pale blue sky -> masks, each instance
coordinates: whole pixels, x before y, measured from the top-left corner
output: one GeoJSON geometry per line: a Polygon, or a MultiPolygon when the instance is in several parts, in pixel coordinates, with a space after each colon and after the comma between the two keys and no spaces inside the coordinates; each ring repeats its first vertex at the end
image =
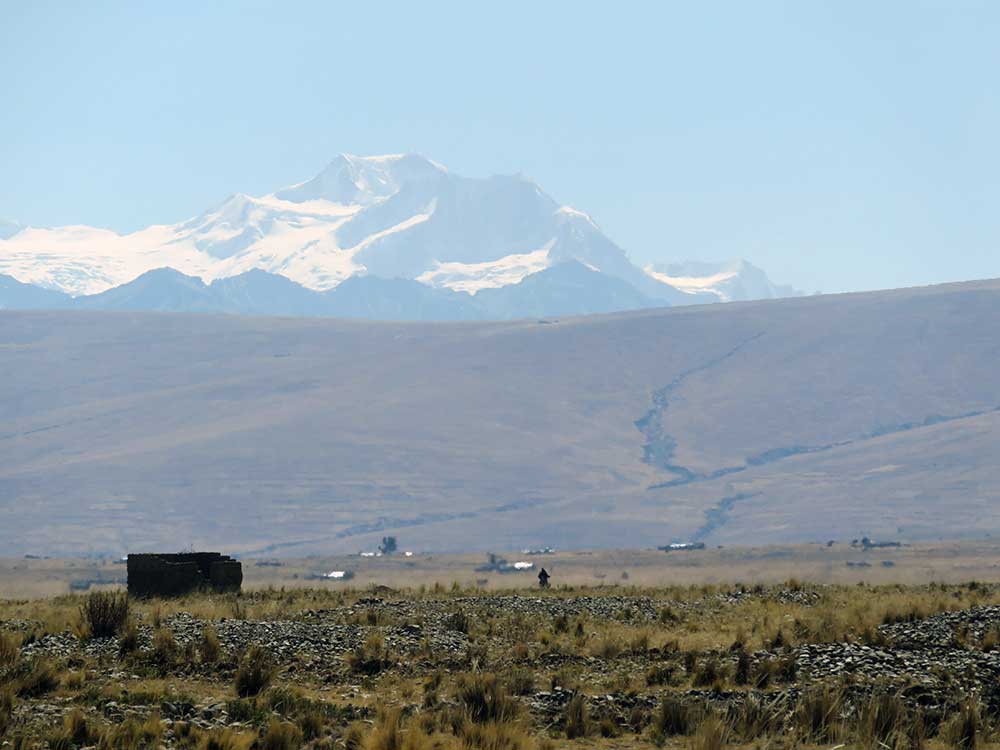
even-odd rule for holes
{"type": "Polygon", "coordinates": [[[517,3],[235,2],[0,2],[0,215],[36,225],[85,223],[125,230],[194,216],[236,191],[260,194],[312,176],[338,151],[362,154],[418,151],[467,176],[523,172],[562,202],[584,209],[639,262],[743,256],[764,267],[775,280],[810,290],[837,291],[1000,276],[1000,3],[938,2],[517,3]]]}

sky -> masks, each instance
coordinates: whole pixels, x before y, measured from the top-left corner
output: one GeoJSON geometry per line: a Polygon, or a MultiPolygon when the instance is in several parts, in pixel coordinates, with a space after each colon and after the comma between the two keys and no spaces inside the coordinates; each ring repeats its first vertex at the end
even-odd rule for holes
{"type": "Polygon", "coordinates": [[[88,3],[0,0],[0,216],[37,226],[87,224],[125,231],[195,216],[237,191],[261,195],[316,174],[335,154],[421,153],[466,176],[524,173],[558,201],[586,211],[637,263],[745,258],[765,269],[774,281],[825,293],[1000,276],[1000,3],[949,1],[649,2],[250,2],[88,3]]]}

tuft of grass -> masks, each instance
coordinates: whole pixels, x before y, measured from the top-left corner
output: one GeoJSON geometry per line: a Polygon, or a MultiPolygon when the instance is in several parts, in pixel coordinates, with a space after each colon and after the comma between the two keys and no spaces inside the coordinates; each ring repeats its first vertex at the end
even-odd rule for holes
{"type": "Polygon", "coordinates": [[[673,677],[674,669],[672,665],[665,663],[652,665],[648,668],[645,674],[645,681],[648,686],[660,686],[669,684],[673,677]]]}
{"type": "Polygon", "coordinates": [[[741,686],[749,684],[751,677],[752,661],[750,656],[742,646],[738,649],[737,658],[737,662],[734,677],[735,684],[741,686]]]}
{"type": "Polygon", "coordinates": [[[230,720],[250,724],[256,724],[263,723],[267,715],[266,711],[257,705],[255,701],[248,699],[235,698],[226,702],[226,710],[230,720]]]}
{"type": "Polygon", "coordinates": [[[402,750],[403,744],[403,734],[401,726],[401,714],[398,708],[387,710],[380,716],[379,720],[371,732],[364,745],[365,750],[402,750]]]}
{"type": "MultiPolygon", "coordinates": [[[[257,713],[265,713],[268,709],[285,718],[296,723],[304,739],[311,740],[322,736],[330,717],[323,702],[309,699],[296,689],[284,686],[277,686],[262,694],[255,703],[248,700],[237,700],[230,703],[246,704],[246,712],[250,715],[257,713]]],[[[252,717],[249,721],[257,721],[252,717]]]]}
{"type": "Polygon", "coordinates": [[[629,652],[636,655],[640,655],[644,654],[649,650],[650,642],[650,636],[648,630],[641,630],[633,636],[629,642],[628,647],[629,652]]]}
{"type": "Polygon", "coordinates": [[[713,715],[709,715],[702,720],[694,734],[691,746],[693,750],[721,750],[728,742],[731,730],[727,723],[720,717],[713,715]]]}
{"type": "Polygon", "coordinates": [[[392,665],[392,659],[381,635],[374,632],[368,635],[363,643],[347,654],[346,661],[351,671],[357,674],[375,675],[392,665]]]}
{"type": "Polygon", "coordinates": [[[303,740],[303,733],[293,724],[272,719],[265,733],[258,743],[259,750],[297,750],[301,747],[303,740]]]}
{"type": "Polygon", "coordinates": [[[130,718],[114,726],[101,736],[98,746],[98,750],[155,750],[159,747],[163,732],[158,713],[153,713],[144,721],[130,718]]]}
{"type": "Polygon", "coordinates": [[[119,634],[124,630],[129,619],[129,600],[126,592],[95,592],[88,595],[79,609],[79,632],[85,639],[94,638],[109,638],[119,634]]]}
{"type": "Polygon", "coordinates": [[[235,688],[237,695],[243,698],[256,696],[271,684],[276,674],[277,670],[271,655],[262,647],[255,645],[248,649],[241,661],[235,676],[235,688]]]}
{"type": "Polygon", "coordinates": [[[575,739],[589,736],[593,731],[585,698],[582,693],[577,692],[572,696],[565,709],[565,731],[568,739],[575,739]]]}
{"type": "Polygon", "coordinates": [[[793,717],[796,725],[805,738],[818,742],[827,742],[837,740],[844,729],[840,718],[843,707],[843,693],[837,686],[825,685],[806,690],[801,695],[793,717]]]}
{"type": "Polygon", "coordinates": [[[364,750],[429,750],[432,746],[429,736],[418,722],[411,721],[404,730],[400,709],[394,708],[386,710],[382,713],[377,724],[370,733],[364,745],[364,750]]]}
{"type": "Polygon", "coordinates": [[[0,670],[11,670],[17,667],[20,657],[20,639],[12,634],[8,634],[4,632],[0,632],[0,670]]]}
{"type": "Polygon", "coordinates": [[[4,737],[13,724],[14,698],[14,692],[10,687],[0,688],[0,738],[4,737]]]}
{"type": "Polygon", "coordinates": [[[695,729],[700,713],[688,706],[672,695],[664,696],[652,717],[649,730],[651,740],[658,746],[662,746],[668,738],[679,735],[688,735],[695,729]]]}
{"type": "Polygon", "coordinates": [[[298,717],[298,726],[302,733],[304,739],[309,740],[317,739],[322,736],[327,724],[327,718],[322,709],[312,706],[301,711],[298,717]]]}
{"type": "Polygon", "coordinates": [[[206,625],[203,630],[202,637],[199,646],[199,652],[202,662],[208,664],[214,664],[220,658],[221,652],[221,645],[217,634],[214,628],[210,625],[206,625]]]}
{"type": "Polygon", "coordinates": [[[250,750],[256,739],[253,734],[238,732],[229,728],[214,730],[206,734],[202,738],[199,750],[250,750]]]}
{"type": "Polygon", "coordinates": [[[996,650],[1000,644],[1000,634],[995,626],[983,635],[980,644],[980,649],[984,652],[990,652],[996,650]]]}
{"type": "Polygon", "coordinates": [[[617,724],[611,719],[606,717],[600,721],[598,728],[598,732],[602,738],[611,738],[618,737],[621,733],[617,724]]]}
{"type": "Polygon", "coordinates": [[[861,707],[856,728],[858,744],[866,750],[876,750],[876,748],[893,747],[902,743],[902,739],[906,737],[909,721],[908,711],[900,696],[896,692],[880,691],[861,707]]]}
{"type": "Polygon", "coordinates": [[[455,610],[448,615],[444,621],[445,628],[458,632],[468,635],[470,631],[470,620],[467,614],[461,610],[455,610]]]}
{"type": "Polygon", "coordinates": [[[733,732],[741,737],[746,741],[750,741],[770,735],[774,735],[786,730],[783,721],[785,713],[782,699],[780,695],[767,699],[751,693],[746,695],[744,700],[737,704],[730,704],[726,719],[733,732]]]}
{"type": "Polygon", "coordinates": [[[680,622],[681,618],[674,610],[671,606],[665,606],[658,611],[658,619],[661,624],[666,625],[674,624],[680,622]]]}
{"type": "Polygon", "coordinates": [[[783,648],[789,644],[787,639],[782,629],[778,627],[778,629],[773,637],[770,641],[769,645],[772,650],[778,650],[783,648]]]}
{"type": "Polygon", "coordinates": [[[66,674],[62,682],[62,686],[66,689],[76,691],[82,690],[87,681],[87,674],[83,671],[71,671],[66,674]]]}
{"type": "Polygon", "coordinates": [[[53,691],[60,685],[60,676],[58,671],[51,662],[45,659],[37,659],[31,662],[26,672],[16,682],[17,687],[16,692],[19,697],[36,698],[53,691]]]}
{"type": "Polygon", "coordinates": [[[466,722],[460,731],[463,747],[475,750],[533,750],[536,746],[534,741],[518,724],[511,722],[492,722],[481,724],[466,722]]]}
{"type": "Polygon", "coordinates": [[[138,651],[139,647],[139,633],[137,624],[134,618],[129,617],[125,625],[119,635],[119,656],[123,657],[138,651]]]}
{"type": "Polygon", "coordinates": [[[348,726],[343,735],[343,739],[345,750],[359,750],[363,747],[365,738],[367,733],[367,728],[359,722],[355,722],[348,726]]]}
{"type": "Polygon", "coordinates": [[[152,650],[150,656],[151,660],[162,669],[165,670],[175,663],[177,658],[178,648],[172,632],[166,628],[160,627],[155,630],[152,637],[152,650]]]}
{"type": "Polygon", "coordinates": [[[62,728],[51,732],[46,739],[49,750],[73,750],[73,748],[96,744],[102,736],[90,726],[85,716],[80,709],[74,709],[64,716],[62,728]]]}
{"type": "Polygon", "coordinates": [[[980,709],[971,701],[966,701],[955,715],[941,727],[939,735],[952,750],[976,750],[979,746],[985,728],[980,709]]]}
{"type": "Polygon", "coordinates": [[[606,660],[612,660],[618,657],[622,652],[622,647],[620,642],[616,639],[612,637],[605,637],[592,645],[590,649],[591,656],[606,660]]]}
{"type": "Polygon", "coordinates": [[[692,679],[694,687],[707,687],[720,688],[725,680],[726,672],[716,656],[713,655],[701,662],[695,670],[692,679]]]}
{"type": "Polygon", "coordinates": [[[513,668],[507,676],[507,683],[512,694],[522,696],[530,694],[534,691],[535,683],[535,673],[531,669],[523,668],[513,668]]]}
{"type": "Polygon", "coordinates": [[[491,674],[460,675],[457,684],[456,698],[472,722],[479,724],[490,722],[505,722],[514,720],[518,713],[518,705],[495,676],[491,674]]]}

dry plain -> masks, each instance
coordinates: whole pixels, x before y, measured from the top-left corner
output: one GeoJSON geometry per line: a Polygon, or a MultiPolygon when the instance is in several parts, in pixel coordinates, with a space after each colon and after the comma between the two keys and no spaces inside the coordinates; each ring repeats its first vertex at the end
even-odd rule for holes
{"type": "Polygon", "coordinates": [[[70,580],[113,578],[123,566],[90,560],[3,560],[0,576],[0,746],[13,749],[188,750],[554,750],[558,748],[860,748],[864,750],[972,749],[1000,746],[1000,592],[996,564],[998,545],[988,541],[863,550],[841,544],[706,550],[693,552],[607,551],[527,556],[551,569],[559,585],[544,591],[532,587],[533,575],[478,572],[482,555],[247,560],[247,587],[241,594],[197,593],[173,599],[129,600],[110,583],[68,595],[70,580]],[[315,579],[317,571],[339,567],[356,572],[349,582],[315,579]]]}
{"type": "MultiPolygon", "coordinates": [[[[669,553],[657,550],[582,550],[535,554],[499,549],[494,554],[508,562],[529,561],[536,567],[526,572],[501,572],[485,570],[487,554],[423,554],[364,557],[357,554],[302,557],[243,558],[244,590],[272,588],[312,588],[363,591],[373,586],[395,589],[458,585],[470,589],[502,590],[537,588],[536,572],[544,566],[553,576],[552,586],[617,587],[648,587],[747,584],[774,584],[796,579],[821,584],[896,584],[961,583],[969,581],[1000,582],[1000,540],[924,542],[864,550],[849,540],[795,545],[763,545],[756,547],[719,547],[669,553]],[[334,571],[349,571],[354,577],[348,580],[323,579],[323,575],[334,571]]],[[[72,558],[29,559],[0,557],[0,599],[50,597],[70,593],[72,583],[92,581],[94,590],[116,590],[125,579],[125,566],[119,560],[72,558]]]]}

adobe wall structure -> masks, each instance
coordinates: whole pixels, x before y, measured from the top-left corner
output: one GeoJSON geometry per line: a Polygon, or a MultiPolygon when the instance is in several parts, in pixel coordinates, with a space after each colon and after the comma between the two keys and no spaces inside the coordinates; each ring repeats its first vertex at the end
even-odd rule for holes
{"type": "Polygon", "coordinates": [[[196,553],[129,554],[127,561],[127,583],[129,595],[137,597],[166,596],[176,596],[197,590],[206,589],[218,592],[239,591],[243,577],[241,563],[228,556],[213,552],[200,552],[196,553]]]}

